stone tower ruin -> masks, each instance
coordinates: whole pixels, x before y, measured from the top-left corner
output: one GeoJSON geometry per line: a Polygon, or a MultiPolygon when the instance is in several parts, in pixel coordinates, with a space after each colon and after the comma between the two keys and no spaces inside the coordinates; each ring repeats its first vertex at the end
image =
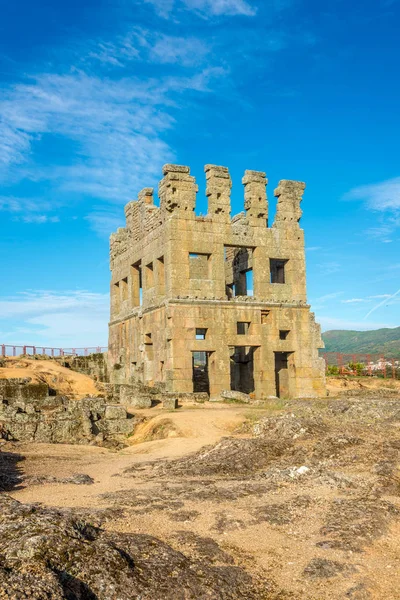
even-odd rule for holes
{"type": "Polygon", "coordinates": [[[153,188],[144,188],[136,200],[125,206],[126,226],[111,235],[111,316],[109,328],[109,362],[113,382],[129,384],[138,381],[150,386],[156,385],[171,393],[207,392],[211,398],[218,398],[225,389],[245,392],[258,399],[274,396],[297,398],[325,395],[324,361],[318,355],[318,348],[323,347],[320,331],[306,298],[306,280],[303,231],[299,225],[301,214],[300,204],[305,187],[303,182],[281,180],[275,192],[277,199],[276,217],[272,227],[268,223],[267,180],[264,172],[246,171],[243,179],[245,211],[231,218],[231,180],[227,167],[205,165],[209,214],[196,217],[195,205],[198,186],[188,167],[168,164],[163,169],[164,176],[159,185],[160,207],[154,205],[153,188]]]}

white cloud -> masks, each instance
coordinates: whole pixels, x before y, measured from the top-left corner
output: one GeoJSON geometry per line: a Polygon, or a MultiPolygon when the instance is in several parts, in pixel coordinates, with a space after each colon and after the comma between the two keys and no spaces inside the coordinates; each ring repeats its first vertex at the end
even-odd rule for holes
{"type": "Polygon", "coordinates": [[[377,294],[379,295],[375,295],[369,296],[369,298],[374,299],[379,299],[388,298],[392,295],[388,294],[377,294]]]}
{"type": "MultiPolygon", "coordinates": [[[[236,16],[240,15],[247,16],[255,16],[257,9],[245,0],[182,0],[178,1],[172,0],[145,0],[146,3],[152,4],[159,15],[165,18],[169,16],[172,10],[182,8],[197,12],[203,16],[236,16]]],[[[280,3],[273,2],[275,6],[279,7],[280,3]]]]}
{"type": "Polygon", "coordinates": [[[43,74],[31,79],[29,83],[15,85],[4,93],[0,108],[3,119],[0,125],[0,156],[5,157],[0,171],[3,181],[8,181],[12,172],[12,162],[21,163],[23,159],[21,148],[25,148],[25,167],[18,166],[18,173],[34,180],[51,180],[57,188],[63,191],[72,191],[112,201],[125,202],[132,197],[133,192],[159,178],[161,164],[174,159],[174,154],[170,148],[161,138],[162,133],[174,123],[170,113],[172,103],[177,103],[181,94],[188,91],[208,93],[212,81],[223,73],[222,69],[210,68],[190,76],[181,77],[172,76],[161,79],[141,81],[133,77],[114,80],[78,72],[65,75],[43,74]],[[48,135],[60,135],[76,144],[75,163],[70,166],[47,166],[42,168],[33,164],[29,144],[48,135]],[[5,130],[14,132],[14,152],[9,145],[6,153],[2,151],[5,130]]]}
{"type": "Polygon", "coordinates": [[[334,261],[328,261],[324,263],[320,263],[316,265],[319,269],[319,270],[323,275],[327,275],[332,274],[338,272],[342,269],[342,267],[341,263],[334,261]]]}
{"type": "Polygon", "coordinates": [[[2,342],[15,344],[38,345],[44,344],[57,347],[72,347],[105,346],[107,341],[107,326],[109,315],[109,294],[92,293],[84,290],[59,292],[38,290],[19,294],[14,297],[0,299],[0,310],[1,320],[6,325],[7,333],[2,333],[2,342]]]}
{"type": "Polygon", "coordinates": [[[392,235],[396,229],[400,227],[400,177],[396,177],[379,183],[359,186],[354,188],[345,194],[344,199],[351,200],[359,200],[364,201],[367,208],[380,213],[377,226],[369,228],[365,233],[370,237],[385,243],[392,243],[392,235]]]}
{"type": "Polygon", "coordinates": [[[134,27],[127,34],[118,36],[113,42],[98,41],[92,44],[91,49],[82,55],[82,63],[97,61],[111,67],[125,67],[129,62],[136,61],[164,64],[176,64],[187,67],[200,64],[206,55],[211,51],[212,45],[209,39],[207,43],[195,36],[187,36],[183,37],[168,35],[138,27],[134,27]]]}
{"type": "Polygon", "coordinates": [[[357,187],[349,191],[344,198],[360,200],[364,200],[369,208],[379,211],[394,210],[400,210],[400,177],[384,181],[380,183],[365,185],[357,187]]]}
{"type": "Polygon", "coordinates": [[[125,219],[121,210],[116,211],[110,210],[104,210],[98,209],[86,216],[86,220],[90,223],[92,229],[102,236],[109,237],[111,232],[116,231],[120,227],[125,227],[125,219]]]}
{"type": "Polygon", "coordinates": [[[175,37],[163,35],[155,40],[150,50],[150,60],[162,63],[177,63],[184,66],[188,66],[198,64],[211,49],[211,44],[206,45],[203,41],[193,37],[175,37]]]}
{"type": "Polygon", "coordinates": [[[341,294],[342,296],[344,292],[342,291],[339,291],[335,292],[329,293],[317,298],[316,301],[316,302],[320,303],[324,303],[327,301],[338,298],[341,294]]]}
{"type": "Polygon", "coordinates": [[[60,220],[58,216],[40,215],[26,215],[19,218],[19,220],[21,220],[26,223],[42,224],[45,223],[58,223],[60,220]]]}
{"type": "Polygon", "coordinates": [[[0,199],[0,211],[11,213],[13,216],[13,220],[28,223],[40,224],[45,223],[55,223],[60,221],[59,216],[48,214],[48,213],[57,208],[57,203],[46,202],[39,198],[23,198],[11,196],[2,196],[0,199]]]}
{"type": "Polygon", "coordinates": [[[254,16],[258,11],[245,0],[183,0],[184,3],[189,9],[196,10],[218,16],[221,15],[233,16],[237,15],[254,16]]]}
{"type": "Polygon", "coordinates": [[[351,298],[353,299],[349,299],[343,300],[340,302],[348,304],[353,303],[361,303],[369,301],[367,300],[369,299],[357,298],[351,298]]]}

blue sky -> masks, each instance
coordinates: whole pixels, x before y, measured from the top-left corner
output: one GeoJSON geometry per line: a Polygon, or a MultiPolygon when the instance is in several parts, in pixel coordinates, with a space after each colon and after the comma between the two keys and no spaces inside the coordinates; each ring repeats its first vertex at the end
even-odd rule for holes
{"type": "Polygon", "coordinates": [[[123,223],[123,206],[143,187],[157,184],[165,161],[190,165],[199,182],[198,213],[206,210],[203,164],[211,163],[229,166],[233,181],[232,210],[238,213],[244,205],[241,178],[245,169],[266,170],[271,214],[274,210],[273,191],[279,179],[296,179],[306,181],[302,224],[306,233],[309,300],[324,329],[369,329],[400,324],[400,289],[400,118],[399,37],[400,1],[392,0],[335,1],[326,4],[312,0],[76,0],[65,2],[0,0],[0,185],[2,288],[0,300],[0,342],[75,346],[106,345],[108,312],[108,235],[123,223]]]}

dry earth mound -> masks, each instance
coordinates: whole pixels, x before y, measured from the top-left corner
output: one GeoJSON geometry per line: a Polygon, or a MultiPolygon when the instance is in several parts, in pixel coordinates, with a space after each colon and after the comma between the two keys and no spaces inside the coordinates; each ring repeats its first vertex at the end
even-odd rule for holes
{"type": "Polygon", "coordinates": [[[34,360],[30,358],[11,358],[7,357],[1,361],[3,366],[0,366],[0,379],[29,378],[32,383],[45,383],[51,388],[56,390],[59,395],[67,395],[68,397],[77,399],[89,396],[93,397],[102,395],[101,384],[95,382],[92,378],[85,374],[76,372],[62,366],[55,361],[50,360],[34,360]]]}

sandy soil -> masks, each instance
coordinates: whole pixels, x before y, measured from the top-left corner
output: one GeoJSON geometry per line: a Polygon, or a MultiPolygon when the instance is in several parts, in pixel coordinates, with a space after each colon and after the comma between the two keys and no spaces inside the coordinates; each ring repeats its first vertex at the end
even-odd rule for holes
{"type": "Polygon", "coordinates": [[[327,379],[327,389],[331,396],[334,396],[343,391],[350,390],[376,390],[392,392],[397,390],[400,394],[400,380],[395,380],[391,378],[383,379],[375,377],[365,377],[343,376],[329,376],[327,379]]]}
{"type": "Polygon", "coordinates": [[[5,366],[0,369],[0,379],[17,378],[30,378],[32,383],[43,382],[48,384],[51,388],[55,388],[59,394],[68,396],[78,399],[87,396],[99,396],[100,392],[93,379],[87,375],[75,372],[58,364],[57,362],[50,360],[38,360],[26,359],[18,357],[14,358],[7,357],[5,360],[5,366]]]}
{"type": "Polygon", "coordinates": [[[130,446],[118,452],[87,446],[8,444],[2,450],[18,452],[26,458],[19,465],[25,478],[11,496],[22,502],[40,502],[47,506],[80,508],[104,512],[106,530],[151,534],[188,553],[212,540],[249,570],[270,577],[289,597],[320,600],[347,598],[389,600],[399,598],[400,582],[400,396],[381,390],[379,397],[358,395],[298,403],[272,403],[257,407],[215,404],[188,406],[169,412],[156,408],[138,412],[147,418],[130,439],[130,446]],[[76,485],[60,482],[78,473],[86,474],[94,479],[93,485],[76,485]],[[254,437],[260,420],[266,427],[262,437],[254,437]],[[45,482],[48,476],[59,478],[60,483],[45,482]],[[298,474],[296,469],[307,466],[306,473],[298,474]],[[263,447],[251,446],[261,440],[263,447]]]}

